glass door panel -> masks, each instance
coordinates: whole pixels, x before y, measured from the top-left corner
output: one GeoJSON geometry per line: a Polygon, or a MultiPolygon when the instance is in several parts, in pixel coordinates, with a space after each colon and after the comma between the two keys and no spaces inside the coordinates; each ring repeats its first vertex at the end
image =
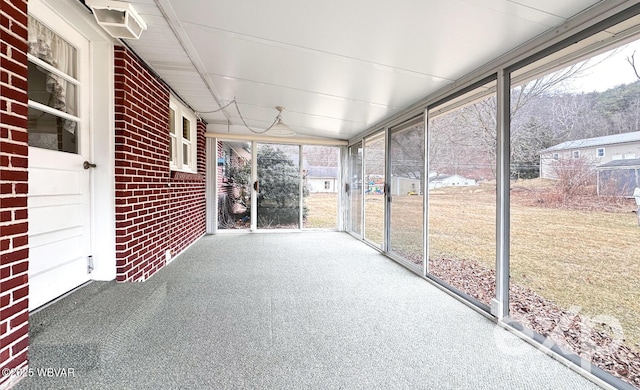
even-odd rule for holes
{"type": "Polygon", "coordinates": [[[301,185],[300,162],[300,147],[293,145],[257,144],[257,179],[255,185],[257,192],[257,229],[300,229],[300,198],[302,190],[301,185]]]}
{"type": "Polygon", "coordinates": [[[362,175],[363,153],[362,144],[361,142],[354,145],[349,148],[349,190],[348,194],[349,198],[349,215],[348,230],[362,236],[362,210],[363,204],[362,175]]]}
{"type": "Polygon", "coordinates": [[[389,226],[389,251],[401,257],[418,266],[423,266],[423,234],[424,230],[423,215],[424,153],[424,119],[421,117],[391,130],[389,150],[390,156],[390,180],[389,187],[390,191],[389,226]]]}
{"type": "Polygon", "coordinates": [[[364,218],[364,235],[365,239],[384,248],[384,234],[385,192],[385,139],[384,132],[379,133],[364,140],[364,191],[365,195],[364,218]]]}
{"type": "Polygon", "coordinates": [[[332,146],[303,145],[304,167],[303,193],[304,197],[304,211],[303,228],[315,228],[336,229],[338,218],[338,192],[340,188],[339,175],[339,148],[332,146]]]}
{"type": "Polygon", "coordinates": [[[496,232],[496,105],[495,81],[444,104],[430,109],[428,129],[428,235],[429,239],[428,270],[430,274],[488,307],[495,294],[496,232]]]}
{"type": "Polygon", "coordinates": [[[244,141],[217,141],[217,173],[218,219],[218,229],[226,230],[231,229],[249,229],[251,224],[250,212],[251,206],[251,186],[253,182],[251,172],[251,143],[244,141]]]}

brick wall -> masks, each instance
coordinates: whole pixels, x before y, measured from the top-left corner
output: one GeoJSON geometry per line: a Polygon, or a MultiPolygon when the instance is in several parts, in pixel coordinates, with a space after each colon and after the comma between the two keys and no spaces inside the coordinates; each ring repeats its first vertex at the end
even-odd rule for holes
{"type": "Polygon", "coordinates": [[[165,84],[146,69],[142,63],[125,48],[115,47],[116,178],[116,252],[118,281],[138,281],[146,279],[166,264],[165,256],[168,249],[175,256],[205,233],[205,141],[206,123],[198,122],[197,130],[197,174],[186,174],[169,170],[169,146],[170,142],[169,127],[169,91],[165,84]]]}
{"type": "MultiPolygon", "coordinates": [[[[28,174],[27,169],[28,158],[27,113],[27,61],[26,57],[27,45],[27,0],[1,0],[0,15],[0,134],[0,229],[1,233],[0,246],[0,369],[20,368],[27,365],[28,331],[28,231],[27,208],[28,174]]],[[[0,374],[0,388],[9,387],[16,378],[0,374]]]]}

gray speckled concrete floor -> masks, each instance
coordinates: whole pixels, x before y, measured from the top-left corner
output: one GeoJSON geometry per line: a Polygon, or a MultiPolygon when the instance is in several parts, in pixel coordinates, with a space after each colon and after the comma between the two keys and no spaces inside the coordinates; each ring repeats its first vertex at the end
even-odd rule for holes
{"type": "Polygon", "coordinates": [[[140,283],[93,282],[31,316],[30,367],[34,375],[23,380],[14,388],[25,389],[334,389],[598,389],[596,385],[506,331],[496,327],[494,323],[344,232],[301,233],[229,234],[205,237],[148,281],[140,283]],[[71,368],[66,377],[47,376],[45,369],[71,368]]]}

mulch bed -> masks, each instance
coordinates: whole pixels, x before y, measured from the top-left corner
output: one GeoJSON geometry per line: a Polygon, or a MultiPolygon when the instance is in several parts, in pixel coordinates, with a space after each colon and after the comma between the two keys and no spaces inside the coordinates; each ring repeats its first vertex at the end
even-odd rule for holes
{"type": "MultiPolygon", "coordinates": [[[[640,345],[632,348],[615,335],[622,334],[605,322],[606,318],[598,320],[598,316],[594,319],[561,308],[549,300],[539,295],[527,287],[511,284],[510,289],[510,312],[511,318],[531,330],[548,338],[561,347],[574,353],[605,371],[640,389],[640,345]]],[[[439,259],[430,259],[430,273],[466,294],[488,305],[495,296],[495,271],[470,260],[439,259]]]]}

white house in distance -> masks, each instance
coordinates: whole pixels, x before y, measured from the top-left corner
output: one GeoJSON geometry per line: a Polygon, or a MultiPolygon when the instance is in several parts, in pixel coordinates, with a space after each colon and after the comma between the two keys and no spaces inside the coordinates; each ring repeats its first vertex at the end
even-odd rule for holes
{"type": "Polygon", "coordinates": [[[318,193],[322,192],[327,193],[336,193],[339,184],[338,181],[338,167],[328,167],[324,166],[320,167],[316,166],[312,166],[307,169],[307,184],[308,188],[311,193],[318,193]]]}
{"type": "Polygon", "coordinates": [[[606,136],[568,141],[555,145],[540,152],[540,178],[555,179],[554,165],[555,161],[582,158],[591,163],[594,167],[617,160],[626,160],[635,159],[640,157],[640,131],[606,136]]]}
{"type": "Polygon", "coordinates": [[[439,173],[433,174],[433,173],[429,175],[429,187],[428,185],[429,190],[443,187],[458,186],[474,186],[478,185],[476,180],[468,178],[462,176],[457,174],[451,175],[439,173]]]}

